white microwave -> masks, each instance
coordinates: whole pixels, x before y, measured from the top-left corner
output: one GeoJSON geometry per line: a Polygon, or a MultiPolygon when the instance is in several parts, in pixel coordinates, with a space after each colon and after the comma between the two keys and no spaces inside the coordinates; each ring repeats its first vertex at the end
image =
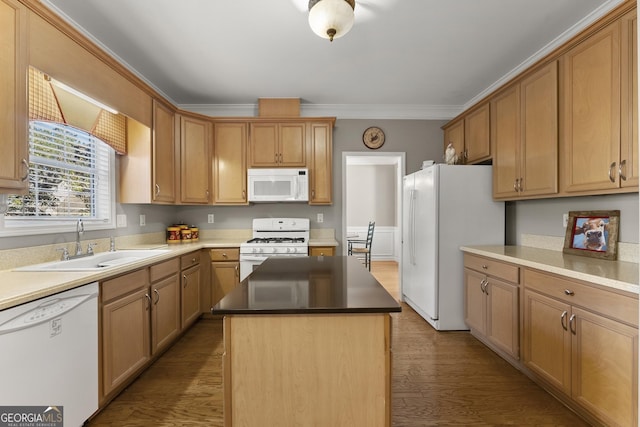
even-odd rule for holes
{"type": "Polygon", "coordinates": [[[308,168],[302,168],[296,169],[290,168],[274,168],[270,169],[248,169],[247,175],[248,187],[248,200],[251,202],[305,202],[309,200],[308,193],[309,193],[308,168]]]}

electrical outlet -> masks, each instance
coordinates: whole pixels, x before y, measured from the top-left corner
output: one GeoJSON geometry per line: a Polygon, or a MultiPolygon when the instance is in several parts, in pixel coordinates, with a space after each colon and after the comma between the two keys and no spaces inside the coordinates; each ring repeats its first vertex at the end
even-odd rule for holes
{"type": "Polygon", "coordinates": [[[214,214],[208,214],[208,223],[214,223],[214,214]]]}
{"type": "Polygon", "coordinates": [[[116,217],[116,226],[119,228],[123,228],[127,226],[127,219],[125,214],[117,214],[116,217]]]}
{"type": "Polygon", "coordinates": [[[568,224],[568,213],[564,213],[563,216],[563,227],[566,228],[568,224]]]}
{"type": "Polygon", "coordinates": [[[142,214],[140,214],[139,217],[139,222],[140,226],[146,226],[146,215],[142,214]]]}
{"type": "Polygon", "coordinates": [[[319,223],[323,223],[323,215],[322,213],[318,213],[317,216],[317,222],[319,223]]]}

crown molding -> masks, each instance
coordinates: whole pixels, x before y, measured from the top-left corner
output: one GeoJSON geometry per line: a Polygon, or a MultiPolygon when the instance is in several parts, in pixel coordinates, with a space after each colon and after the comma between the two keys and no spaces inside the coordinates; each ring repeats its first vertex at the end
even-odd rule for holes
{"type": "MultiPolygon", "coordinates": [[[[448,120],[456,116],[463,111],[463,106],[402,105],[362,104],[304,104],[300,105],[302,117],[323,117],[328,116],[340,119],[386,119],[409,120],[448,120]]],[[[179,104],[177,108],[209,116],[226,117],[247,117],[256,116],[258,109],[257,104],[179,104]]]]}

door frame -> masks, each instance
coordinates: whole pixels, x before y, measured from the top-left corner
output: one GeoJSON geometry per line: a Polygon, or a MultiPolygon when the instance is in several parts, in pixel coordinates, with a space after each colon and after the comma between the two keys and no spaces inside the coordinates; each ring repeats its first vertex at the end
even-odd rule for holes
{"type": "Polygon", "coordinates": [[[345,238],[347,227],[346,219],[347,209],[347,176],[346,172],[348,162],[356,160],[359,164],[368,165],[393,164],[397,165],[396,188],[396,226],[398,231],[395,237],[394,247],[398,251],[398,264],[400,267],[401,259],[402,219],[402,188],[403,178],[405,174],[406,166],[405,160],[406,156],[406,152],[368,152],[360,151],[358,152],[342,152],[342,227],[340,237],[342,243],[342,249],[343,255],[347,255],[347,247],[345,238]]]}

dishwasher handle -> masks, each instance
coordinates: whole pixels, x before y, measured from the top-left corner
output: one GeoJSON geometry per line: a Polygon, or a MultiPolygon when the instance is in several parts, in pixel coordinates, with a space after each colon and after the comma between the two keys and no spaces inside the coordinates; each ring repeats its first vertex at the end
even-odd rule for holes
{"type": "Polygon", "coordinates": [[[69,312],[89,300],[98,297],[98,292],[94,293],[79,295],[69,297],[55,298],[48,299],[32,309],[26,312],[20,314],[0,324],[0,335],[2,335],[37,326],[59,317],[69,312]]]}

